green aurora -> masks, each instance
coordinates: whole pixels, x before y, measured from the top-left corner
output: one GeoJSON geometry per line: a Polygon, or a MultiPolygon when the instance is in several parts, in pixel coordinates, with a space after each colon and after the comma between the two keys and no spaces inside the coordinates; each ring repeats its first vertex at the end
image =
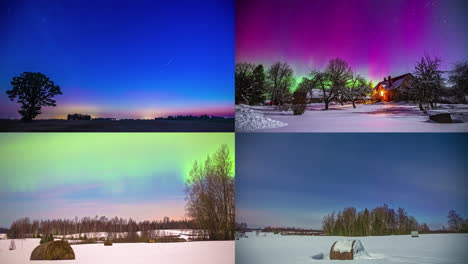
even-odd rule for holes
{"type": "MultiPolygon", "coordinates": [[[[178,203],[183,203],[184,187],[185,181],[194,161],[203,161],[223,144],[227,144],[234,161],[234,133],[2,133],[0,137],[0,207],[7,209],[0,214],[0,226],[8,223],[11,215],[25,216],[25,209],[11,209],[17,207],[32,208],[37,201],[48,202],[47,192],[56,194],[53,198],[62,204],[67,202],[80,203],[85,201],[111,203],[117,206],[119,201],[123,203],[150,203],[154,205],[168,197],[177,197],[178,203]]],[[[75,217],[64,215],[58,213],[57,217],[75,217]]],[[[32,215],[43,216],[39,211],[32,215]]],[[[51,208],[55,211],[62,212],[59,208],[51,208]]],[[[101,215],[106,212],[94,212],[101,215]]]]}

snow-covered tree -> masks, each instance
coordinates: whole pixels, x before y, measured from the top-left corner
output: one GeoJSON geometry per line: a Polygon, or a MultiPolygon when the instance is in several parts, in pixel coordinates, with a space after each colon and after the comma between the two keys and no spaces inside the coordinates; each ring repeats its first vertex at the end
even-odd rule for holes
{"type": "Polygon", "coordinates": [[[413,74],[414,78],[410,89],[407,91],[409,95],[414,101],[418,103],[420,110],[425,111],[429,108],[435,108],[440,96],[442,92],[444,79],[443,78],[443,72],[440,68],[441,60],[436,57],[433,58],[428,55],[424,55],[415,67],[415,70],[413,74]]]}

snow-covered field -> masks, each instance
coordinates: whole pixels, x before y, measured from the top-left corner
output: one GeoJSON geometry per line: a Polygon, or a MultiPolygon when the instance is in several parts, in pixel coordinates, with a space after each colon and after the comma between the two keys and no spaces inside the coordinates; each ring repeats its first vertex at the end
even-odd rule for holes
{"type": "Polygon", "coordinates": [[[451,112],[454,123],[446,124],[436,123],[429,120],[429,116],[420,111],[417,106],[411,104],[395,103],[358,104],[356,110],[349,104],[343,106],[335,104],[331,105],[329,110],[323,111],[324,104],[320,103],[308,105],[308,110],[302,115],[298,116],[294,116],[291,111],[281,111],[271,106],[250,106],[240,105],[236,106],[236,131],[241,132],[255,131],[256,132],[468,132],[468,105],[456,104],[444,104],[439,106],[439,109],[431,112],[451,112]]]}
{"type": "Polygon", "coordinates": [[[241,238],[236,241],[236,263],[243,264],[305,264],[336,263],[371,264],[404,263],[413,264],[417,263],[426,264],[432,263],[455,264],[459,264],[468,263],[468,251],[465,249],[468,244],[468,234],[433,234],[421,235],[417,238],[413,238],[409,235],[395,236],[360,237],[355,238],[330,236],[287,236],[275,235],[269,232],[266,237],[260,236],[256,236],[255,233],[247,233],[248,238],[241,238]],[[330,249],[334,242],[343,239],[356,239],[360,240],[367,253],[362,256],[358,259],[343,261],[344,260],[330,260],[329,255],[330,249]],[[319,255],[323,253],[323,259],[317,260],[311,257],[319,255]]]}
{"type": "Polygon", "coordinates": [[[106,246],[98,244],[72,245],[76,259],[64,261],[29,261],[32,250],[39,244],[39,239],[26,239],[24,240],[16,240],[16,250],[9,251],[10,240],[0,240],[0,263],[11,264],[22,263],[35,263],[39,264],[52,263],[56,264],[65,263],[69,264],[76,263],[111,263],[115,264],[122,263],[140,264],[147,263],[152,263],[211,264],[209,263],[217,264],[221,263],[234,264],[234,241],[213,241],[191,242],[165,243],[114,243],[113,246],[106,246]]]}

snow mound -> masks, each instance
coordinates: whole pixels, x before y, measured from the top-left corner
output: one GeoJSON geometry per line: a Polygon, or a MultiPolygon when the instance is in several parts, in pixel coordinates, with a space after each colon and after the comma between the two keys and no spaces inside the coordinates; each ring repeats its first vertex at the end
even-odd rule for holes
{"type": "Polygon", "coordinates": [[[258,129],[275,128],[287,126],[288,124],[283,122],[264,117],[263,113],[257,111],[250,108],[246,105],[236,105],[235,128],[236,131],[252,131],[258,129]]]}
{"type": "Polygon", "coordinates": [[[365,249],[360,240],[355,240],[354,248],[353,249],[354,259],[370,259],[371,257],[367,251],[365,249]]]}
{"type": "Polygon", "coordinates": [[[319,253],[311,257],[312,259],[317,260],[323,260],[325,256],[324,253],[319,253]]]}

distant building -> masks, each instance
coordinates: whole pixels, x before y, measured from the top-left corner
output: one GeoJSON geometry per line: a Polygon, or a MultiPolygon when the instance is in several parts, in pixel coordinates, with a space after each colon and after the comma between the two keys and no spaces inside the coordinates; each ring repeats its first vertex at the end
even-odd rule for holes
{"type": "Polygon", "coordinates": [[[373,93],[374,98],[377,98],[385,102],[387,102],[401,99],[401,90],[409,88],[414,77],[411,73],[407,73],[393,78],[389,76],[375,86],[373,93]]]}

